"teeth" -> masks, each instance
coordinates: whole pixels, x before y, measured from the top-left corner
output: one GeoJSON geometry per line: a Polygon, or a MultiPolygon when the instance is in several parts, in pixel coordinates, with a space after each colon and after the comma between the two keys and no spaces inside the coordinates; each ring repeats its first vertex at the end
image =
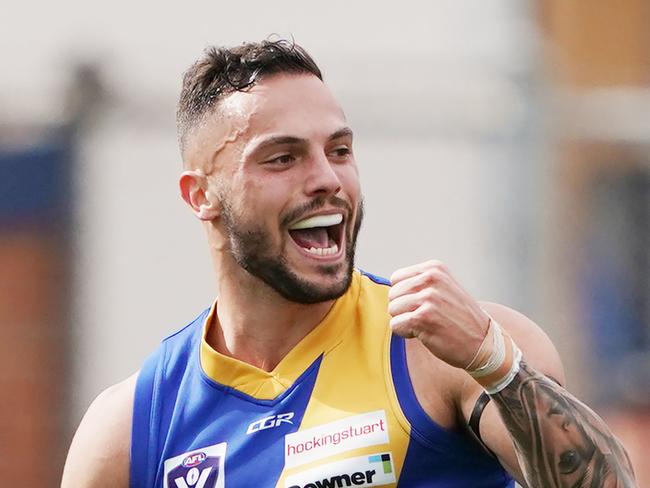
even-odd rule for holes
{"type": "Polygon", "coordinates": [[[343,214],[331,214],[329,215],[320,215],[307,218],[296,223],[289,228],[292,230],[297,230],[318,227],[326,227],[340,224],[343,219],[343,214]]]}
{"type": "Polygon", "coordinates": [[[325,248],[317,248],[313,247],[309,248],[305,248],[305,250],[313,254],[322,256],[333,255],[337,253],[338,251],[338,246],[335,242],[331,247],[325,248]]]}

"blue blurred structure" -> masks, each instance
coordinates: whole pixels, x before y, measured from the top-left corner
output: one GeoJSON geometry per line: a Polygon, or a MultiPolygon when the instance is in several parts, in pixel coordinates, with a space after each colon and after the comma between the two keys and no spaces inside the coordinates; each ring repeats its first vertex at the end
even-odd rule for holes
{"type": "Polygon", "coordinates": [[[600,404],[612,406],[632,405],[650,406],[650,317],[650,172],[639,168],[633,170],[609,171],[599,173],[593,182],[588,200],[589,218],[585,238],[582,285],[583,300],[592,333],[594,369],[599,371],[597,395],[600,404]],[[645,366],[638,359],[646,357],[645,366]]]}
{"type": "Polygon", "coordinates": [[[73,148],[72,139],[67,130],[62,130],[43,139],[38,139],[23,147],[0,148],[0,227],[4,229],[15,226],[22,227],[34,225],[52,227],[64,226],[68,224],[71,213],[72,199],[73,148]]]}
{"type": "Polygon", "coordinates": [[[67,128],[58,128],[43,135],[32,132],[24,144],[0,148],[0,388],[5,394],[0,406],[0,477],[3,486],[57,487],[68,436],[65,426],[69,407],[69,384],[70,364],[71,254],[73,202],[74,139],[67,128]],[[49,453],[40,460],[38,469],[28,469],[36,452],[49,453]]]}

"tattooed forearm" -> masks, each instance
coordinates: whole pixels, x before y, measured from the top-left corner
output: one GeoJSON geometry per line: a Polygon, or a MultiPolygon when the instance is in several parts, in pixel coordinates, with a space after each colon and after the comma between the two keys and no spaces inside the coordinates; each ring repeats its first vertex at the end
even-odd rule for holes
{"type": "Polygon", "coordinates": [[[522,360],[520,371],[512,382],[499,393],[492,395],[502,418],[512,437],[519,462],[528,485],[535,488],[576,487],[612,487],[621,488],[636,487],[633,471],[626,452],[601,419],[591,410],[561,387],[535,371],[522,360]]]}

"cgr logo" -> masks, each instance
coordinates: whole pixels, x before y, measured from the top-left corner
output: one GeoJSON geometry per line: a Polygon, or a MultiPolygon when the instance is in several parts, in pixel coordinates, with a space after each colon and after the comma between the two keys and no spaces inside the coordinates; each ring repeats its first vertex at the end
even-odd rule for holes
{"type": "Polygon", "coordinates": [[[259,431],[268,429],[278,427],[283,423],[294,424],[291,420],[294,416],[294,412],[289,412],[263,418],[254,422],[249,425],[246,433],[251,434],[259,431]]]}

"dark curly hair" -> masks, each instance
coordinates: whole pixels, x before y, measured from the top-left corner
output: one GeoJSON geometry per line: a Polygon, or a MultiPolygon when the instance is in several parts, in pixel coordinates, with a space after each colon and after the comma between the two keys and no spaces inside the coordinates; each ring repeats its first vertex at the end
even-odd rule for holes
{"type": "Polygon", "coordinates": [[[233,48],[219,47],[208,47],[202,57],[193,64],[184,74],[182,88],[177,108],[177,126],[180,149],[184,152],[187,133],[208,113],[215,108],[219,101],[235,91],[245,91],[264,78],[278,73],[311,74],[323,80],[321,71],[311,57],[303,48],[291,41],[282,39],[248,43],[233,48]]]}

